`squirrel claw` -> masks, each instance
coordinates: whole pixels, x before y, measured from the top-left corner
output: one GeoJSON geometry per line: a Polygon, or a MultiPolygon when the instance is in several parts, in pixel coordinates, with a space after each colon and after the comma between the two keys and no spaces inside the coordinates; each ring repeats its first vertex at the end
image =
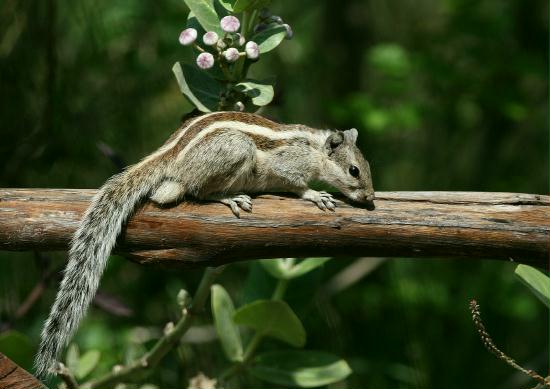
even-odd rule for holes
{"type": "Polygon", "coordinates": [[[252,212],[252,200],[250,196],[243,194],[234,197],[214,199],[230,207],[233,214],[238,218],[240,218],[240,209],[241,209],[247,212],[252,212]]]}
{"type": "Polygon", "coordinates": [[[308,200],[314,202],[321,210],[325,211],[329,210],[333,212],[335,211],[336,205],[335,201],[331,194],[323,191],[318,192],[310,189],[305,191],[302,195],[302,199],[308,200]]]}

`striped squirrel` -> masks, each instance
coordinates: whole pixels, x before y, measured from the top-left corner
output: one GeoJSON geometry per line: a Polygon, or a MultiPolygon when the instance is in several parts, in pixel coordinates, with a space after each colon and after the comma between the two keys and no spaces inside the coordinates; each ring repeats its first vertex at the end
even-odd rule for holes
{"type": "Polygon", "coordinates": [[[186,196],[220,202],[227,205],[236,216],[240,218],[240,210],[252,212],[252,199],[246,194],[279,190],[295,193],[303,199],[314,202],[320,209],[334,211],[336,204],[330,193],[309,189],[308,184],[315,180],[327,183],[339,190],[351,200],[360,203],[372,203],[374,195],[369,164],[356,146],[357,129],[343,131],[317,130],[301,125],[286,125],[277,123],[254,114],[233,112],[215,112],[189,119],[156,151],[141,161],[109,179],[95,195],[72,239],[67,266],[54,303],[41,335],[41,342],[35,363],[37,375],[44,376],[54,371],[58,354],[71,338],[95,294],[108,257],[124,224],[139,204],[148,199],[160,205],[174,203],[186,196]]]}

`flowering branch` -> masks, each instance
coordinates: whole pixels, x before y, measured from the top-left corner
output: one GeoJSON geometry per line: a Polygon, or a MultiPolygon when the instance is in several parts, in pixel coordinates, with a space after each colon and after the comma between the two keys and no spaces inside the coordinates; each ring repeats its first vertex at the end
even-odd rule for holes
{"type": "Polygon", "coordinates": [[[180,45],[194,47],[198,52],[195,62],[196,67],[183,66],[177,63],[174,68],[182,92],[200,111],[207,112],[214,110],[256,111],[262,106],[269,104],[273,97],[273,86],[268,82],[263,82],[247,79],[247,73],[251,65],[259,60],[261,54],[267,53],[277,47],[283,39],[291,39],[293,35],[291,27],[283,21],[281,17],[273,15],[266,9],[259,10],[251,8],[240,11],[241,19],[231,14],[225,16],[209,15],[216,19],[198,20],[206,31],[199,40],[200,26],[193,24],[182,31],[179,36],[180,45]],[[214,27],[213,20],[219,20],[219,29],[214,27]],[[208,94],[201,93],[204,89],[209,90],[208,94]]]}

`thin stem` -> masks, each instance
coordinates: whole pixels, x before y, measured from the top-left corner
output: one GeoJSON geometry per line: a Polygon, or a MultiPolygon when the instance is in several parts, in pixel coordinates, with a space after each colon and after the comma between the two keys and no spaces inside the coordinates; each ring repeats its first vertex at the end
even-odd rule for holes
{"type": "Polygon", "coordinates": [[[72,373],[63,363],[59,363],[56,370],[56,373],[61,379],[65,384],[68,389],[77,389],[79,386],[75,378],[72,373]]]}
{"type": "Polygon", "coordinates": [[[263,339],[264,335],[264,334],[260,332],[256,332],[253,337],[250,341],[247,347],[243,356],[243,364],[247,363],[252,357],[257,348],[260,344],[263,339]]]}
{"type": "MultiPolygon", "coordinates": [[[[242,362],[233,365],[222,373],[219,377],[219,380],[222,381],[226,380],[233,376],[243,369],[250,361],[254,355],[255,352],[261,343],[265,335],[261,332],[256,332],[248,344],[244,353],[242,362]]],[[[288,280],[279,279],[272,295],[271,300],[280,300],[283,298],[288,286],[288,280]]]]}
{"type": "Polygon", "coordinates": [[[473,321],[478,331],[482,342],[486,349],[502,360],[510,366],[536,380],[543,385],[548,385],[548,380],[543,377],[533,370],[528,370],[521,366],[512,358],[499,349],[494,343],[486,329],[481,318],[480,309],[479,305],[476,300],[471,300],[470,305],[470,309],[473,321]]]}
{"type": "Polygon", "coordinates": [[[117,370],[107,374],[98,379],[90,381],[82,385],[82,389],[89,389],[110,387],[119,382],[130,381],[140,373],[156,366],[168,352],[178,345],[183,335],[187,332],[196,316],[204,307],[210,292],[210,288],[214,281],[226,266],[221,266],[216,268],[207,268],[204,273],[191,304],[189,308],[183,310],[183,315],[175,326],[172,331],[165,333],[147,353],[137,360],[117,370]]]}
{"type": "Polygon", "coordinates": [[[202,53],[206,51],[196,43],[193,43],[193,47],[195,48],[202,53]]]}
{"type": "Polygon", "coordinates": [[[288,285],[288,280],[280,279],[279,279],[271,299],[274,300],[281,300],[283,297],[287,289],[288,285]]]}

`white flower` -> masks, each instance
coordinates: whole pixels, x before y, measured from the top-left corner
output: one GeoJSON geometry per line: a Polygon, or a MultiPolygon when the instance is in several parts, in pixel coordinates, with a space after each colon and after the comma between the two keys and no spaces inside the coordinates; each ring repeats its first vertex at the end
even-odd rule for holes
{"type": "Polygon", "coordinates": [[[282,24],[283,28],[284,26],[286,30],[286,34],[285,39],[289,40],[292,39],[293,35],[293,31],[289,24],[282,24]]]}
{"type": "Polygon", "coordinates": [[[220,22],[220,25],[223,31],[228,32],[236,32],[239,30],[240,24],[239,20],[234,16],[229,15],[222,18],[220,22]]]}
{"type": "Polygon", "coordinates": [[[214,58],[212,54],[207,52],[203,52],[197,56],[196,61],[197,65],[202,69],[207,69],[211,68],[214,64],[214,58]]]}
{"type": "Polygon", "coordinates": [[[230,48],[223,52],[223,54],[224,56],[228,62],[234,62],[238,60],[239,58],[239,51],[235,48],[230,48]]]}
{"type": "Polygon", "coordinates": [[[256,59],[259,57],[260,53],[259,46],[254,41],[250,41],[246,43],[245,50],[246,54],[249,59],[256,59]]]}
{"type": "Polygon", "coordinates": [[[181,32],[179,37],[179,41],[182,45],[186,46],[191,44],[196,40],[197,36],[197,30],[193,28],[187,28],[181,32]]]}
{"type": "Polygon", "coordinates": [[[203,36],[203,41],[205,45],[210,46],[216,44],[219,38],[218,34],[217,33],[213,31],[208,31],[210,32],[206,32],[203,36]]]}

